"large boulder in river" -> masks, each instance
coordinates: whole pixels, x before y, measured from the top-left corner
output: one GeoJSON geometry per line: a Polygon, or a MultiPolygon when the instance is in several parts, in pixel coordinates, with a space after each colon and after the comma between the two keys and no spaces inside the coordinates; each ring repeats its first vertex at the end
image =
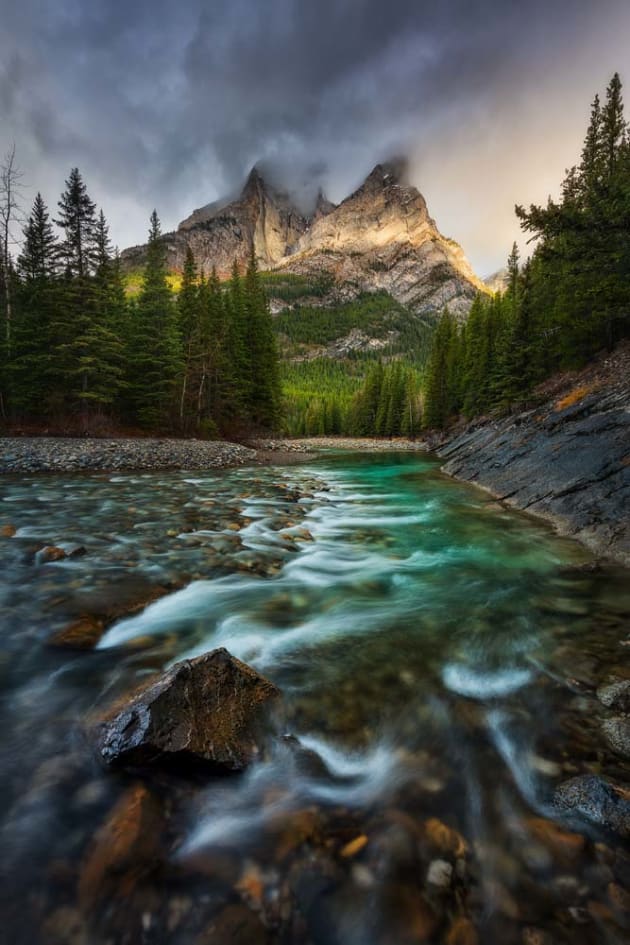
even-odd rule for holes
{"type": "Polygon", "coordinates": [[[157,764],[181,767],[199,765],[223,772],[242,771],[259,754],[271,707],[279,695],[279,690],[268,680],[221,648],[194,659],[178,662],[160,678],[137,691],[121,710],[119,706],[98,725],[98,744],[101,756],[108,765],[137,768],[157,764]]]}

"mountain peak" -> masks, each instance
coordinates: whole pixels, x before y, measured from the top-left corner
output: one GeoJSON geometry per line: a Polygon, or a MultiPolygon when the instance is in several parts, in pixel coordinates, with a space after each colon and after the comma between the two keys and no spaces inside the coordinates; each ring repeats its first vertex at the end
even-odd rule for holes
{"type": "Polygon", "coordinates": [[[441,235],[434,220],[430,217],[424,197],[410,181],[405,157],[378,162],[360,186],[338,205],[331,203],[320,189],[314,205],[302,209],[293,196],[277,187],[277,172],[265,164],[252,166],[239,194],[197,210],[180,224],[177,232],[168,236],[169,265],[179,270],[183,265],[187,246],[191,246],[199,267],[209,272],[215,266],[220,275],[228,277],[235,257],[243,266],[253,250],[262,269],[278,269],[318,280],[325,271],[344,292],[385,291],[417,313],[438,312],[447,304],[454,315],[465,315],[477,291],[488,291],[473,273],[459,245],[441,235]]]}
{"type": "Polygon", "coordinates": [[[246,196],[251,193],[266,189],[266,182],[257,164],[255,164],[250,171],[242,190],[241,196],[246,196]]]}
{"type": "Polygon", "coordinates": [[[364,185],[372,188],[376,187],[380,188],[395,185],[408,185],[409,163],[407,158],[401,156],[376,165],[365,180],[364,185]]]}
{"type": "Polygon", "coordinates": [[[317,219],[330,213],[336,208],[336,205],[329,200],[321,187],[320,186],[317,195],[313,219],[317,219]]]}

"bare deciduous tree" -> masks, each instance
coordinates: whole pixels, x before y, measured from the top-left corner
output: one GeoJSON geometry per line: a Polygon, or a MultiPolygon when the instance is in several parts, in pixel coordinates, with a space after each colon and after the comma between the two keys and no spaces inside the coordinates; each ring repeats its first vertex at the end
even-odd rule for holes
{"type": "Polygon", "coordinates": [[[11,349],[12,317],[11,276],[12,260],[11,251],[18,241],[14,230],[23,220],[21,201],[23,190],[22,181],[23,173],[17,165],[15,144],[6,154],[0,166],[0,276],[4,297],[5,319],[5,339],[8,356],[11,349]]]}

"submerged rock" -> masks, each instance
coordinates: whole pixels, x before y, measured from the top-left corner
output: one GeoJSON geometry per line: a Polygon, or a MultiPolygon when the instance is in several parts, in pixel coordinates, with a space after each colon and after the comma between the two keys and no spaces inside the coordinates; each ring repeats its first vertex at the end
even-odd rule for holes
{"type": "Polygon", "coordinates": [[[580,775],[562,783],[556,790],[554,797],[554,804],[563,810],[572,811],[595,824],[606,828],[623,837],[630,837],[630,793],[602,778],[595,775],[580,775]]]}
{"type": "Polygon", "coordinates": [[[564,830],[551,820],[538,817],[528,818],[527,826],[532,837],[548,850],[555,860],[560,864],[570,865],[580,858],[585,846],[585,839],[582,835],[564,830]]]}
{"type": "Polygon", "coordinates": [[[103,760],[110,766],[137,767],[156,764],[204,765],[225,772],[241,771],[249,765],[259,753],[265,724],[272,704],[279,696],[279,690],[268,680],[221,648],[194,659],[178,662],[159,679],[136,692],[128,704],[116,710],[99,724],[98,747],[103,760]]]}
{"type": "Polygon", "coordinates": [[[597,690],[597,696],[600,702],[608,708],[617,709],[623,712],[630,712],[630,678],[623,678],[615,676],[610,676],[597,690]]]}
{"type": "Polygon", "coordinates": [[[194,940],[194,945],[250,945],[265,945],[269,940],[266,930],[259,918],[250,911],[246,906],[238,904],[230,904],[216,916],[209,923],[194,940]]]}
{"type": "Polygon", "coordinates": [[[68,556],[62,548],[50,545],[43,548],[39,553],[39,559],[41,563],[47,563],[54,562],[65,559],[68,556]]]}
{"type": "Polygon", "coordinates": [[[602,730],[609,745],[615,752],[626,758],[630,758],[630,718],[625,716],[621,716],[605,720],[602,724],[602,730]]]}
{"type": "Polygon", "coordinates": [[[128,895],[140,879],[157,867],[161,858],[161,839],[163,820],[158,801],[141,785],[134,785],[123,794],[96,834],[91,848],[82,866],[78,888],[79,901],[85,908],[90,908],[98,901],[116,894],[128,895]]]}
{"type": "Polygon", "coordinates": [[[85,616],[73,621],[48,639],[47,645],[51,647],[81,650],[90,650],[94,648],[104,633],[105,625],[104,621],[94,616],[85,616]]]}

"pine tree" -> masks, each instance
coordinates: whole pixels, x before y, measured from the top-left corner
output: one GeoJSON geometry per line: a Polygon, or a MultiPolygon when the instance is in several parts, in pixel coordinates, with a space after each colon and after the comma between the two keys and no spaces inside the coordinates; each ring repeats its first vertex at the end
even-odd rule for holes
{"type": "Polygon", "coordinates": [[[146,262],[142,286],[130,323],[128,362],[129,401],[135,420],[149,429],[159,429],[170,425],[176,415],[177,391],[182,368],[181,337],[178,328],[176,311],[167,279],[166,256],[158,217],[155,209],[151,216],[146,262]]]}
{"type": "Polygon", "coordinates": [[[64,232],[64,238],[59,247],[59,254],[64,266],[67,276],[75,276],[84,279],[93,273],[98,259],[96,206],[90,198],[78,168],[73,168],[66,183],[66,189],[58,202],[59,215],[55,222],[64,232]]]}
{"type": "Polygon", "coordinates": [[[451,371],[451,355],[455,338],[456,327],[451,315],[446,309],[440,319],[434,336],[431,354],[427,369],[427,373],[425,389],[424,426],[431,428],[444,428],[452,409],[452,395],[448,382],[451,371]]]}
{"type": "Polygon", "coordinates": [[[65,414],[79,406],[84,428],[88,426],[91,414],[110,407],[117,398],[122,375],[123,346],[120,339],[103,317],[103,287],[108,281],[107,271],[111,263],[107,226],[103,213],[97,218],[95,205],[91,199],[78,169],[74,168],[71,172],[58,205],[60,213],[56,223],[63,229],[64,237],[59,248],[59,257],[64,269],[57,293],[58,303],[55,318],[55,344],[52,360],[52,368],[56,409],[65,414]]]}
{"type": "Polygon", "coordinates": [[[383,367],[380,361],[371,367],[367,374],[362,388],[355,398],[352,407],[352,415],[351,426],[354,435],[363,436],[373,435],[376,429],[376,420],[382,393],[384,374],[383,367]]]}
{"type": "Polygon", "coordinates": [[[622,94],[622,84],[619,74],[615,72],[607,88],[606,99],[602,112],[600,133],[604,164],[604,172],[608,181],[612,179],[616,170],[620,149],[623,141],[626,128],[622,94]]]}
{"type": "Polygon", "coordinates": [[[202,336],[201,345],[203,353],[202,371],[199,378],[197,398],[199,419],[212,422],[219,429],[225,428],[231,414],[229,401],[232,390],[232,374],[227,347],[229,331],[226,303],[215,267],[201,291],[202,314],[201,319],[202,336]]]}
{"type": "Polygon", "coordinates": [[[54,279],[57,273],[56,257],[57,259],[56,242],[48,210],[39,191],[35,198],[30,216],[23,230],[24,239],[21,253],[18,259],[18,270],[20,274],[26,281],[35,282],[40,282],[54,279]]]}
{"type": "Polygon", "coordinates": [[[590,121],[583,147],[579,169],[579,177],[582,199],[588,203],[597,195],[603,173],[603,155],[601,131],[602,115],[599,95],[596,95],[592,104],[590,121]]]}
{"type": "Polygon", "coordinates": [[[278,360],[278,355],[268,300],[260,279],[255,254],[252,247],[242,289],[244,314],[247,330],[245,338],[250,375],[248,406],[248,415],[255,428],[273,429],[279,420],[281,399],[278,360]]]}
{"type": "Polygon", "coordinates": [[[191,246],[187,246],[180,289],[177,301],[178,327],[182,345],[183,365],[179,403],[179,422],[182,430],[186,430],[196,419],[197,409],[196,398],[198,387],[195,383],[197,370],[203,357],[201,349],[201,310],[198,273],[191,246]]]}
{"type": "Polygon", "coordinates": [[[20,413],[36,416],[45,416],[49,410],[51,388],[50,363],[54,342],[53,324],[55,315],[57,284],[57,247],[48,211],[40,192],[35,198],[30,216],[23,230],[24,240],[18,262],[19,285],[16,294],[16,314],[13,357],[9,368],[12,406],[20,413]]]}
{"type": "Polygon", "coordinates": [[[518,303],[519,279],[520,272],[519,261],[520,258],[517,243],[514,242],[507,262],[508,278],[508,286],[507,291],[512,307],[515,308],[518,303]]]}
{"type": "Polygon", "coordinates": [[[236,258],[232,267],[231,277],[225,297],[226,315],[225,350],[225,379],[224,383],[226,420],[231,425],[242,426],[246,424],[252,397],[252,380],[247,321],[242,279],[236,258]]]}

